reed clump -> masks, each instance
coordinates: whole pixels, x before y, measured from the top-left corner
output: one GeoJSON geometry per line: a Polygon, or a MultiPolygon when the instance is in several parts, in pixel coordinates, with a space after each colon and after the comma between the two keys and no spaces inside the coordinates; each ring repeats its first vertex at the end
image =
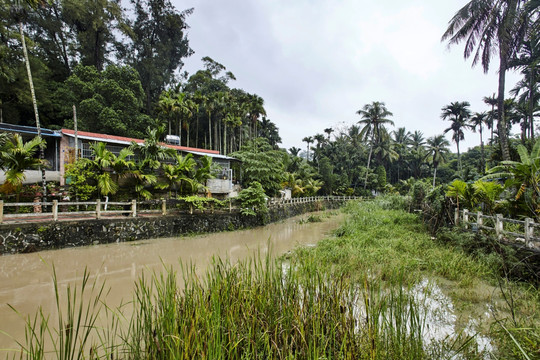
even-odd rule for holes
{"type": "MultiPolygon", "coordinates": [[[[233,263],[225,259],[215,258],[204,275],[198,275],[193,266],[182,265],[181,278],[169,267],[158,273],[143,275],[137,282],[129,308],[112,309],[106,306],[103,288],[84,280],[80,290],[67,290],[67,297],[62,299],[56,286],[57,303],[69,302],[69,306],[58,306],[61,321],[55,326],[41,310],[27,322],[27,338],[20,343],[22,351],[12,358],[31,359],[55,358],[70,359],[369,359],[441,359],[448,358],[479,359],[485,356],[468,334],[458,334],[430,343],[425,335],[433,324],[426,324],[426,303],[411,290],[426,274],[444,276],[461,284],[470,284],[478,279],[495,276],[486,263],[475,261],[464,253],[434,242],[413,215],[394,209],[385,210],[375,203],[362,203],[349,206],[349,219],[334,236],[321,242],[314,248],[300,248],[281,259],[259,254],[251,258],[233,263]],[[92,296],[72,296],[85,293],[90,288],[92,296]]],[[[526,341],[538,344],[535,331],[526,333],[526,341]]],[[[516,347],[502,339],[498,344],[501,349],[516,347]]],[[[522,345],[524,336],[518,338],[515,329],[508,329],[522,345]]]]}

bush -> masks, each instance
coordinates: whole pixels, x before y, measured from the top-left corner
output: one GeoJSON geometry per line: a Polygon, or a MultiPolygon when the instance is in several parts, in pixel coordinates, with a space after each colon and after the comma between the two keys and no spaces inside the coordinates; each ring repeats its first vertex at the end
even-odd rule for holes
{"type": "Polygon", "coordinates": [[[241,214],[251,216],[255,216],[258,214],[265,215],[268,213],[267,198],[262,186],[259,182],[254,181],[248,188],[242,190],[239,194],[237,199],[240,203],[241,207],[241,214]]]}

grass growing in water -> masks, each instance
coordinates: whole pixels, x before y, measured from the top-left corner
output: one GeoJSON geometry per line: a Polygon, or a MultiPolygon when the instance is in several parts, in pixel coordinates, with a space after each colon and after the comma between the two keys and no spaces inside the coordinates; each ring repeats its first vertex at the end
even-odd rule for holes
{"type": "MultiPolygon", "coordinates": [[[[28,321],[28,334],[22,358],[39,359],[44,357],[48,335],[60,345],[53,349],[53,357],[60,358],[62,348],[68,346],[67,358],[162,359],[190,359],[194,358],[221,359],[293,359],[419,359],[446,358],[460,353],[461,358],[481,358],[467,337],[452,338],[427,346],[422,335],[426,329],[422,309],[424,305],[411,295],[410,289],[425,273],[443,276],[458,282],[464,287],[482,278],[495,276],[488,263],[478,262],[459,251],[433,242],[413,215],[396,210],[384,210],[376,203],[363,203],[348,207],[350,218],[334,237],[323,241],[315,248],[297,250],[283,263],[259,256],[233,264],[216,258],[204,277],[198,276],[192,267],[183,267],[184,288],[179,288],[176,274],[170,270],[140,278],[135,290],[132,315],[124,321],[120,310],[113,312],[101,303],[101,290],[87,305],[69,307],[72,319],[93,319],[103,308],[111,313],[106,327],[98,327],[94,321],[59,323],[60,331],[54,330],[43,313],[39,311],[35,321],[28,321]],[[77,326],[80,336],[58,338],[67,330],[74,332],[77,326]]],[[[526,338],[534,340],[534,332],[528,332],[526,338]]],[[[79,304],[74,297],[67,297],[75,305],[79,304]]],[[[520,345],[524,337],[514,337],[520,345]]],[[[83,289],[91,284],[84,282],[83,289]]]]}

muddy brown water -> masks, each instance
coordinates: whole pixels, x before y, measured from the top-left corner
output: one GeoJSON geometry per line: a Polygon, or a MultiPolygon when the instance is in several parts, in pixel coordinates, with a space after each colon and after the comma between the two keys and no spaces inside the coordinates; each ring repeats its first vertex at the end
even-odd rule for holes
{"type": "MultiPolygon", "coordinates": [[[[307,223],[308,214],[254,229],[184,237],[164,238],[141,241],[45,251],[36,253],[0,256],[0,349],[16,349],[15,339],[24,340],[24,322],[22,317],[35,314],[41,305],[45,313],[54,314],[56,307],[52,277],[52,265],[54,264],[61,295],[65,294],[66,287],[80,284],[85,268],[89,269],[91,282],[96,278],[99,285],[105,281],[105,287],[111,289],[106,298],[107,305],[112,306],[131,300],[135,282],[143,272],[161,271],[165,266],[172,266],[177,272],[181,270],[180,262],[194,264],[198,272],[203,273],[212,260],[213,256],[227,257],[233,261],[245,258],[258,251],[264,254],[270,251],[275,255],[283,254],[297,246],[314,244],[326,236],[340,225],[344,218],[342,214],[331,213],[330,217],[322,216],[323,222],[307,223]],[[20,313],[18,315],[10,305],[20,313]]],[[[4,353],[0,350],[0,357],[4,357],[4,353]]]]}

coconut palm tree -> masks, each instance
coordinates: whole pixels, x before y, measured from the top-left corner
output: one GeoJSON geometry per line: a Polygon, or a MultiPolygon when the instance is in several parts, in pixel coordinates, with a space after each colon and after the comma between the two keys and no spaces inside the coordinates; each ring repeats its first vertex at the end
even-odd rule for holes
{"type": "Polygon", "coordinates": [[[24,171],[35,169],[44,168],[45,164],[44,160],[36,158],[35,156],[44,141],[40,138],[36,137],[25,143],[19,134],[15,134],[9,138],[5,135],[2,136],[2,144],[0,152],[0,168],[5,171],[5,179],[4,190],[15,190],[18,203],[23,182],[26,178],[24,171]]]}
{"type": "Polygon", "coordinates": [[[387,118],[388,117],[393,115],[386,107],[384,102],[380,102],[376,101],[369,104],[364,105],[364,107],[355,113],[359,114],[363,119],[357,122],[362,125],[361,136],[364,139],[369,141],[370,145],[370,149],[368,157],[366,176],[364,184],[364,190],[367,186],[367,181],[373,148],[376,143],[380,141],[381,135],[381,129],[387,124],[394,125],[393,121],[387,118]]]}
{"type": "Polygon", "coordinates": [[[504,161],[510,159],[507,128],[504,116],[505,76],[509,66],[509,61],[519,50],[529,22],[526,18],[531,15],[524,8],[527,0],[471,0],[454,15],[442,37],[442,41],[448,40],[449,46],[465,41],[464,59],[468,59],[473,53],[473,66],[481,62],[484,72],[488,72],[492,54],[498,50],[499,62],[498,103],[499,112],[497,117],[500,143],[504,161]]]}
{"type": "Polygon", "coordinates": [[[394,145],[394,149],[399,155],[397,166],[397,181],[401,180],[400,172],[402,165],[404,161],[403,161],[407,152],[411,134],[404,128],[406,127],[402,127],[397,129],[397,131],[392,131],[394,145]]]}
{"type": "Polygon", "coordinates": [[[447,139],[442,135],[438,135],[432,137],[427,140],[428,148],[428,152],[430,161],[434,169],[433,182],[433,189],[435,186],[436,177],[438,166],[444,163],[447,159],[446,157],[449,152],[448,147],[450,145],[447,139]]]}
{"type": "Polygon", "coordinates": [[[464,140],[464,130],[472,126],[467,122],[471,115],[471,113],[469,109],[470,103],[466,101],[461,102],[453,102],[449,105],[442,108],[441,118],[444,120],[449,120],[452,122],[449,128],[445,129],[444,133],[451,131],[453,132],[452,139],[457,144],[458,164],[459,169],[461,172],[461,163],[459,143],[462,140],[464,140]]]}
{"type": "Polygon", "coordinates": [[[484,146],[482,133],[483,129],[483,125],[486,121],[489,115],[485,112],[480,113],[476,112],[470,119],[471,125],[472,130],[476,132],[477,128],[480,136],[481,154],[481,159],[482,173],[484,173],[485,169],[485,161],[484,146]]]}

